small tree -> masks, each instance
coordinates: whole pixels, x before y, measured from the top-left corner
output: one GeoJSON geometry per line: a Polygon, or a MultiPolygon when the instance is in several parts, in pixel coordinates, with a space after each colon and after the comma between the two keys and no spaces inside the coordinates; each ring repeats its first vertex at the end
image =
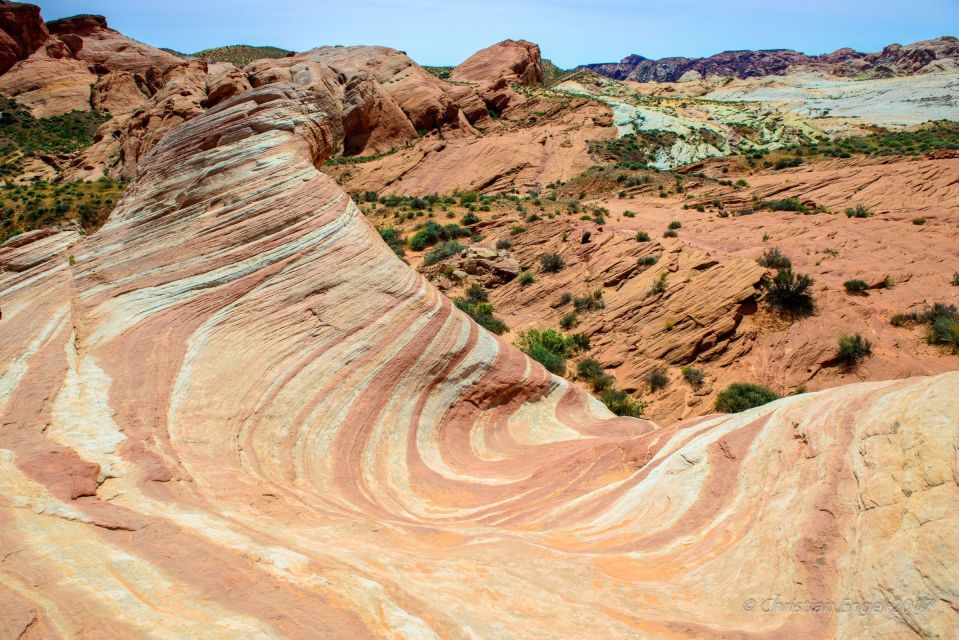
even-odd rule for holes
{"type": "Polygon", "coordinates": [[[811,290],[814,282],[812,278],[804,274],[794,274],[791,268],[788,267],[778,270],[774,278],[764,281],[763,285],[766,290],[766,301],[772,308],[784,313],[795,315],[807,315],[812,313],[814,309],[814,302],[811,290]]]}

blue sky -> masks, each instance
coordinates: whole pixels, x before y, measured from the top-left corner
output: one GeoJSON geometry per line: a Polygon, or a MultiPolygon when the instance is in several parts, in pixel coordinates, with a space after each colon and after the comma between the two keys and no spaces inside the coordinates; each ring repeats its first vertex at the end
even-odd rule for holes
{"type": "Polygon", "coordinates": [[[43,0],[39,2],[46,20],[82,13],[104,14],[112,27],[140,41],[187,52],[229,44],[269,44],[299,51],[326,44],[378,44],[404,50],[420,64],[457,64],[477,50],[506,38],[522,38],[539,43],[544,56],[565,68],[591,62],[616,61],[633,52],[653,58],[672,56],[704,56],[731,49],[791,48],[815,55],[845,46],[872,52],[891,42],[906,43],[959,32],[959,0],[761,0],[590,0],[481,0],[467,3],[451,0],[338,0],[334,2],[301,0],[161,0],[43,0]]]}

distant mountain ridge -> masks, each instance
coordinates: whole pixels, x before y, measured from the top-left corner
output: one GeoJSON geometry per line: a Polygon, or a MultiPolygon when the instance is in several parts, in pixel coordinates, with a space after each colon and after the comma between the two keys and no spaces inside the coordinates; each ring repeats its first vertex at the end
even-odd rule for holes
{"type": "Polygon", "coordinates": [[[726,51],[706,58],[691,58],[675,57],[653,60],[634,53],[617,63],[586,64],[580,67],[614,79],[644,82],[674,82],[711,76],[726,76],[742,78],[783,75],[795,69],[810,69],[842,76],[859,76],[878,77],[915,74],[938,69],[959,66],[959,40],[952,36],[942,37],[906,45],[891,44],[878,53],[862,53],[849,48],[843,48],[828,54],[812,56],[788,49],[726,51]]]}
{"type": "Polygon", "coordinates": [[[277,47],[269,46],[257,46],[240,44],[210,48],[191,54],[187,54],[170,49],[163,50],[185,59],[202,59],[215,62],[229,62],[241,67],[260,59],[273,59],[286,57],[294,52],[277,47]]]}

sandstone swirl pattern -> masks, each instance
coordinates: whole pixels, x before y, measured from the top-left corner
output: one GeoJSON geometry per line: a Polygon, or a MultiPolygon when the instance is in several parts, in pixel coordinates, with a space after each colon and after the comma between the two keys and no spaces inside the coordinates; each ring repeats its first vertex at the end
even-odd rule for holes
{"type": "Polygon", "coordinates": [[[479,328],[387,249],[347,196],[315,168],[332,148],[327,105],[292,85],[269,85],[231,99],[177,128],[150,154],[108,224],[94,236],[34,233],[0,248],[0,628],[10,638],[676,638],[948,637],[959,625],[957,442],[959,375],[865,384],[799,396],[740,415],[711,417],[669,428],[611,416],[600,404],[479,328]],[[769,596],[790,600],[856,600],[886,603],[923,596],[935,599],[925,611],[867,615],[746,612],[744,600],[769,596]]]}

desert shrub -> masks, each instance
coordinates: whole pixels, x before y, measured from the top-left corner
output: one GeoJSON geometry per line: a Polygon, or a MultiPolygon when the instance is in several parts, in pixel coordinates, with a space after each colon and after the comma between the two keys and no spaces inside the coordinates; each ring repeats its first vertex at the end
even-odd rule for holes
{"type": "Polygon", "coordinates": [[[467,288],[466,293],[468,299],[472,302],[488,302],[488,293],[483,287],[477,284],[472,284],[467,288]]]}
{"type": "Polygon", "coordinates": [[[674,220],[669,223],[668,228],[668,229],[672,230],[676,230],[681,228],[682,227],[682,223],[680,221],[674,220]]]}
{"type": "Polygon", "coordinates": [[[664,293],[667,289],[667,283],[668,272],[663,270],[659,275],[646,295],[649,296],[658,295],[664,293]]]}
{"type": "Polygon", "coordinates": [[[663,233],[663,237],[668,238],[674,238],[678,237],[678,233],[674,230],[672,229],[668,229],[663,233]]]}
{"type": "Polygon", "coordinates": [[[427,247],[442,241],[453,240],[460,237],[470,236],[471,232],[467,229],[455,224],[440,225],[433,222],[428,222],[424,227],[416,232],[410,241],[410,248],[416,251],[421,251],[427,247]]]}
{"type": "Polygon", "coordinates": [[[843,364],[848,367],[853,367],[857,365],[866,358],[871,355],[872,343],[858,334],[853,335],[843,335],[839,337],[838,342],[837,359],[843,364]]]}
{"type": "Polygon", "coordinates": [[[433,249],[426,254],[423,261],[424,266],[430,266],[439,262],[464,250],[465,246],[455,241],[446,241],[433,249]]]}
{"type": "Polygon", "coordinates": [[[803,163],[802,158],[797,157],[793,158],[782,158],[776,161],[773,165],[773,170],[780,170],[782,169],[800,166],[803,163]]]}
{"type": "Polygon", "coordinates": [[[844,282],[844,287],[847,293],[854,294],[861,294],[867,291],[869,287],[868,283],[860,279],[851,279],[844,282]]]}
{"type": "Polygon", "coordinates": [[[757,263],[761,266],[768,268],[775,269],[791,268],[791,261],[778,247],[772,247],[765,250],[761,256],[757,259],[757,263]]]}
{"type": "Polygon", "coordinates": [[[635,400],[623,391],[617,389],[609,388],[601,392],[600,399],[616,416],[640,417],[644,412],[646,408],[646,403],[641,400],[635,400]]]}
{"type": "Polygon", "coordinates": [[[528,229],[522,225],[514,225],[510,230],[510,235],[517,235],[526,231],[528,229]]]}
{"type": "Polygon", "coordinates": [[[658,366],[648,372],[646,376],[646,381],[649,386],[650,391],[654,392],[666,387],[669,381],[665,368],[658,366]]]}
{"type": "Polygon", "coordinates": [[[866,218],[872,216],[872,214],[865,206],[861,205],[857,205],[854,207],[846,208],[845,212],[846,216],[850,218],[866,218]]]}
{"type": "Polygon", "coordinates": [[[701,387],[704,381],[704,372],[701,370],[690,366],[686,366],[681,369],[684,380],[692,386],[697,389],[701,387]]]}
{"type": "Polygon", "coordinates": [[[959,272],[955,272],[952,280],[951,283],[954,286],[959,286],[959,272]]]}
{"type": "Polygon", "coordinates": [[[650,241],[650,237],[648,233],[644,231],[638,231],[635,236],[635,239],[640,242],[646,242],[650,241]]]}
{"type": "Polygon", "coordinates": [[[944,303],[935,303],[922,311],[895,315],[890,319],[893,325],[899,327],[918,324],[924,324],[928,326],[927,340],[928,344],[948,346],[955,351],[959,351],[959,312],[955,305],[948,305],[944,303]]]}
{"type": "Polygon", "coordinates": [[[588,338],[582,334],[575,334],[568,336],[552,329],[541,331],[531,329],[520,334],[517,345],[522,351],[541,364],[550,371],[558,375],[564,375],[566,360],[569,356],[589,346],[588,338]]]}
{"type": "Polygon", "coordinates": [[[461,222],[464,226],[472,225],[480,222],[480,218],[471,211],[469,211],[462,217],[461,222]]]}
{"type": "Polygon", "coordinates": [[[652,266],[658,262],[658,256],[650,255],[646,255],[648,256],[643,256],[637,259],[637,265],[644,267],[652,266]]]}
{"type": "Polygon", "coordinates": [[[404,245],[405,243],[405,239],[402,235],[402,231],[391,227],[379,228],[378,231],[381,237],[388,246],[393,250],[395,254],[401,257],[405,255],[404,245]]]}
{"type": "Polygon", "coordinates": [[[810,213],[809,208],[804,205],[801,201],[796,198],[790,198],[786,199],[773,201],[762,201],[758,207],[775,211],[787,211],[801,213],[810,213]]]}
{"type": "Polygon", "coordinates": [[[491,304],[484,302],[461,298],[456,298],[453,303],[475,320],[478,324],[496,335],[501,335],[508,330],[508,326],[500,319],[494,316],[494,309],[491,304]]]}
{"type": "Polygon", "coordinates": [[[574,309],[580,312],[596,310],[604,308],[605,304],[602,298],[602,290],[599,289],[591,294],[587,294],[582,296],[577,296],[573,298],[574,309]]]}
{"type": "Polygon", "coordinates": [[[766,290],[765,301],[774,309],[781,312],[796,315],[809,315],[814,309],[814,302],[812,294],[813,279],[806,274],[795,274],[790,267],[778,270],[775,276],[771,279],[764,281],[763,285],[766,290]]]}
{"type": "Polygon", "coordinates": [[[535,278],[533,272],[527,269],[522,271],[517,278],[517,282],[522,286],[526,286],[534,282],[535,278]]]}
{"type": "Polygon", "coordinates": [[[555,273],[560,271],[566,266],[561,256],[555,253],[546,253],[541,256],[540,260],[543,271],[547,273],[555,273]]]}
{"type": "Polygon", "coordinates": [[[578,317],[576,312],[572,311],[563,315],[559,322],[560,327],[566,330],[574,328],[578,323],[578,317]]]}
{"type": "Polygon", "coordinates": [[[558,306],[563,306],[569,303],[572,299],[572,295],[568,292],[564,292],[560,297],[558,301],[558,306]]]}
{"type": "Polygon", "coordinates": [[[748,383],[733,383],[718,394],[715,403],[715,410],[726,413],[736,413],[777,400],[779,396],[769,389],[759,385],[748,383]]]}
{"type": "Polygon", "coordinates": [[[512,248],[512,244],[510,240],[505,238],[497,240],[495,247],[498,250],[507,250],[512,248]]]}
{"type": "Polygon", "coordinates": [[[628,218],[634,218],[636,214],[633,211],[627,210],[625,211],[624,211],[623,215],[628,218]]]}
{"type": "Polygon", "coordinates": [[[919,226],[923,225],[928,221],[923,217],[917,217],[912,220],[912,224],[919,226]]]}
{"type": "Polygon", "coordinates": [[[596,377],[603,374],[604,370],[602,364],[598,361],[592,358],[585,358],[578,363],[577,368],[577,376],[584,380],[591,380],[596,377]]]}

